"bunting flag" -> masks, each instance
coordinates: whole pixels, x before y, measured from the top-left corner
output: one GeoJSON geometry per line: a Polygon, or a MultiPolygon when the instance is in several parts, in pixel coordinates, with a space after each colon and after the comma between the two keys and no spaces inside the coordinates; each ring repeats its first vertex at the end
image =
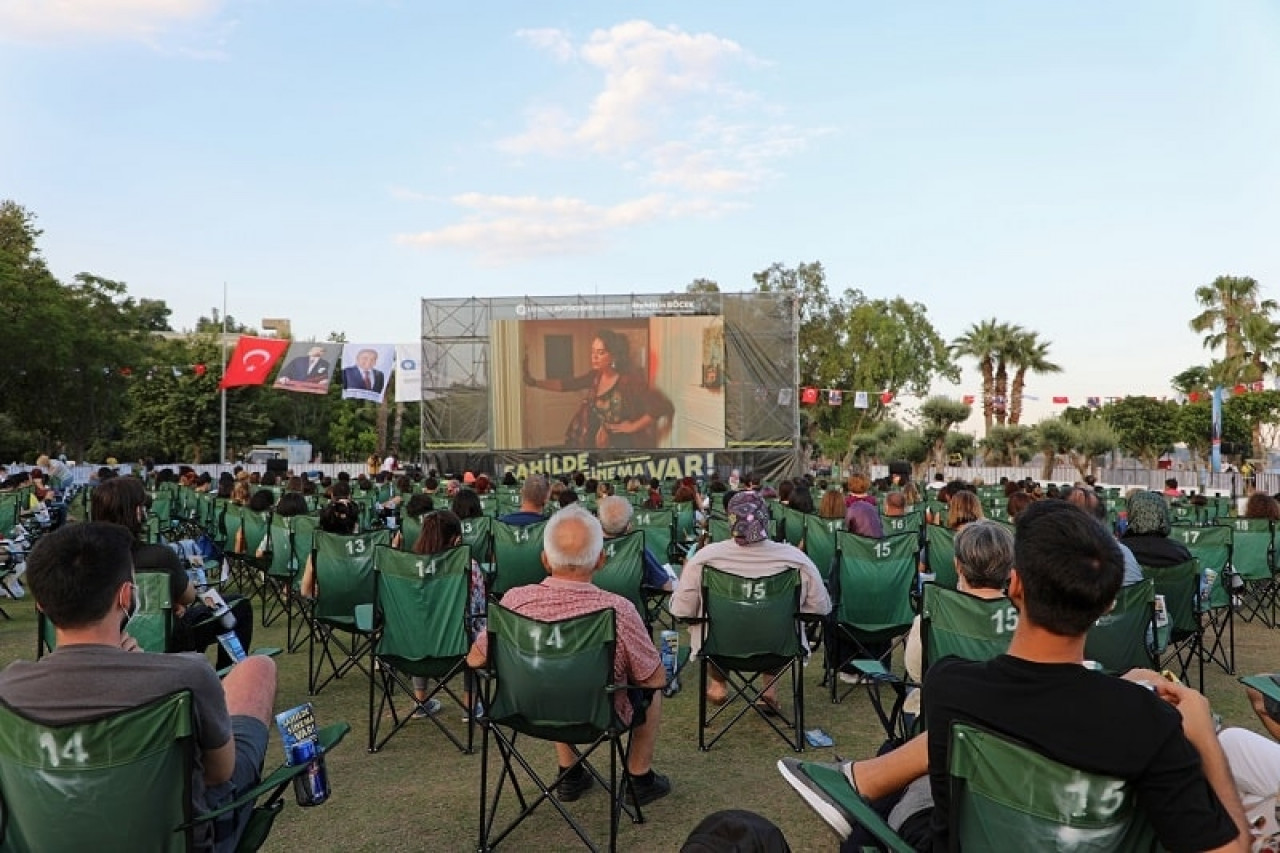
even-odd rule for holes
{"type": "Polygon", "coordinates": [[[793,389],[789,387],[784,387],[779,389],[777,397],[777,402],[779,406],[790,406],[793,396],[793,389]]]}
{"type": "Polygon", "coordinates": [[[334,372],[332,365],[336,364],[342,345],[335,343],[319,343],[312,341],[295,341],[290,346],[284,366],[273,383],[273,388],[295,392],[322,395],[326,394],[334,372]]]}
{"type": "Polygon", "coordinates": [[[1066,396],[1054,396],[1052,399],[1053,404],[1062,405],[1069,404],[1069,398],[1066,396]]]}
{"type": "Polygon", "coordinates": [[[1086,405],[1091,408],[1096,408],[1100,407],[1101,403],[1101,398],[1094,396],[1089,396],[1086,401],[1086,405]]]}
{"type": "Polygon", "coordinates": [[[828,389],[827,394],[828,404],[833,407],[838,407],[842,405],[843,399],[843,391],[839,389],[828,389]]]}
{"type": "Polygon", "coordinates": [[[817,388],[807,386],[801,389],[800,396],[800,403],[803,405],[812,405],[818,402],[819,393],[817,388]]]}
{"type": "Polygon", "coordinates": [[[887,391],[885,391],[880,394],[880,402],[884,405],[888,405],[892,402],[894,398],[894,393],[887,391]]]}
{"type": "Polygon", "coordinates": [[[271,370],[290,345],[287,339],[257,337],[242,335],[239,339],[226,367],[219,387],[223,389],[264,384],[271,370]]]}
{"type": "Polygon", "coordinates": [[[962,396],[962,402],[966,405],[973,405],[976,399],[975,395],[971,394],[966,394],[962,396]]]}
{"type": "Polygon", "coordinates": [[[854,407],[858,409],[865,409],[869,408],[869,396],[867,391],[856,391],[854,395],[854,407]]]}

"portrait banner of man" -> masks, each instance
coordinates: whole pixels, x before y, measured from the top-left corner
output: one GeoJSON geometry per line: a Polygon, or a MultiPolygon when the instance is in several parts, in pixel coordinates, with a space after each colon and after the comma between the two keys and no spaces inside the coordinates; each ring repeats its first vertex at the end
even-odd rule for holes
{"type": "Polygon", "coordinates": [[[291,344],[284,360],[284,366],[277,375],[273,384],[274,388],[296,392],[322,395],[327,392],[341,348],[341,344],[296,341],[291,344]]]}
{"type": "Polygon", "coordinates": [[[347,399],[358,399],[380,403],[385,395],[388,379],[395,363],[395,344],[345,344],[342,353],[342,398],[347,399]]]}

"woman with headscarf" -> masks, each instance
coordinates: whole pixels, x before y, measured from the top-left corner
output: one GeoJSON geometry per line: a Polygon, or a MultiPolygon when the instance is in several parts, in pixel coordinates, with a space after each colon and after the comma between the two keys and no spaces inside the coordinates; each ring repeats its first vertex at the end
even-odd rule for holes
{"type": "Polygon", "coordinates": [[[1184,544],[1169,538],[1171,527],[1171,512],[1166,498],[1157,492],[1143,491],[1132,495],[1128,502],[1128,526],[1121,540],[1132,552],[1140,565],[1153,568],[1163,568],[1178,565],[1191,559],[1192,555],[1184,544]]]}

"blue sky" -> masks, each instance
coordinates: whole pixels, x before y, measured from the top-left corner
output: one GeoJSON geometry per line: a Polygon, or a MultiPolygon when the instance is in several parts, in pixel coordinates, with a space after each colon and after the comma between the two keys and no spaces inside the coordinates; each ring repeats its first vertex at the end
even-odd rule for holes
{"type": "MultiPolygon", "coordinates": [[[[237,319],[290,316],[297,338],[345,332],[351,340],[411,341],[419,336],[421,297],[678,291],[700,276],[739,291],[772,262],[822,261],[833,289],[919,300],[947,339],[991,315],[1039,331],[1066,372],[1029,383],[1047,412],[1050,395],[1169,394],[1169,377],[1207,357],[1186,323],[1196,311],[1192,290],[1220,274],[1253,275],[1272,298],[1280,294],[1280,6],[1267,0],[1038,3],[644,3],[627,15],[616,4],[498,2],[471,4],[373,0],[0,0],[0,193],[37,213],[50,266],[63,278],[83,270],[127,282],[133,295],[165,299],[179,329],[221,304],[224,281],[237,319]]],[[[964,382],[946,394],[979,390],[969,365],[964,382]]]]}

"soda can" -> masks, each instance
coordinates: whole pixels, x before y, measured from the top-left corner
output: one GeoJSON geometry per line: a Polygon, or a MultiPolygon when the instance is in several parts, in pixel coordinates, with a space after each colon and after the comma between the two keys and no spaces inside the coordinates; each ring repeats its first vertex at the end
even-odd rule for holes
{"type": "Polygon", "coordinates": [[[229,631],[222,634],[218,635],[217,640],[230,658],[236,663],[244,660],[247,655],[239,638],[233,631],[229,631]]]}
{"type": "Polygon", "coordinates": [[[659,651],[662,663],[666,671],[666,678],[669,684],[675,679],[678,662],[679,642],[679,635],[677,631],[671,630],[663,630],[660,635],[659,651]]]}
{"type": "Polygon", "coordinates": [[[289,764],[293,766],[305,764],[306,769],[293,779],[293,784],[296,800],[299,806],[309,807],[321,804],[329,798],[330,792],[323,754],[313,740],[307,739],[294,744],[290,749],[289,764]]]}

